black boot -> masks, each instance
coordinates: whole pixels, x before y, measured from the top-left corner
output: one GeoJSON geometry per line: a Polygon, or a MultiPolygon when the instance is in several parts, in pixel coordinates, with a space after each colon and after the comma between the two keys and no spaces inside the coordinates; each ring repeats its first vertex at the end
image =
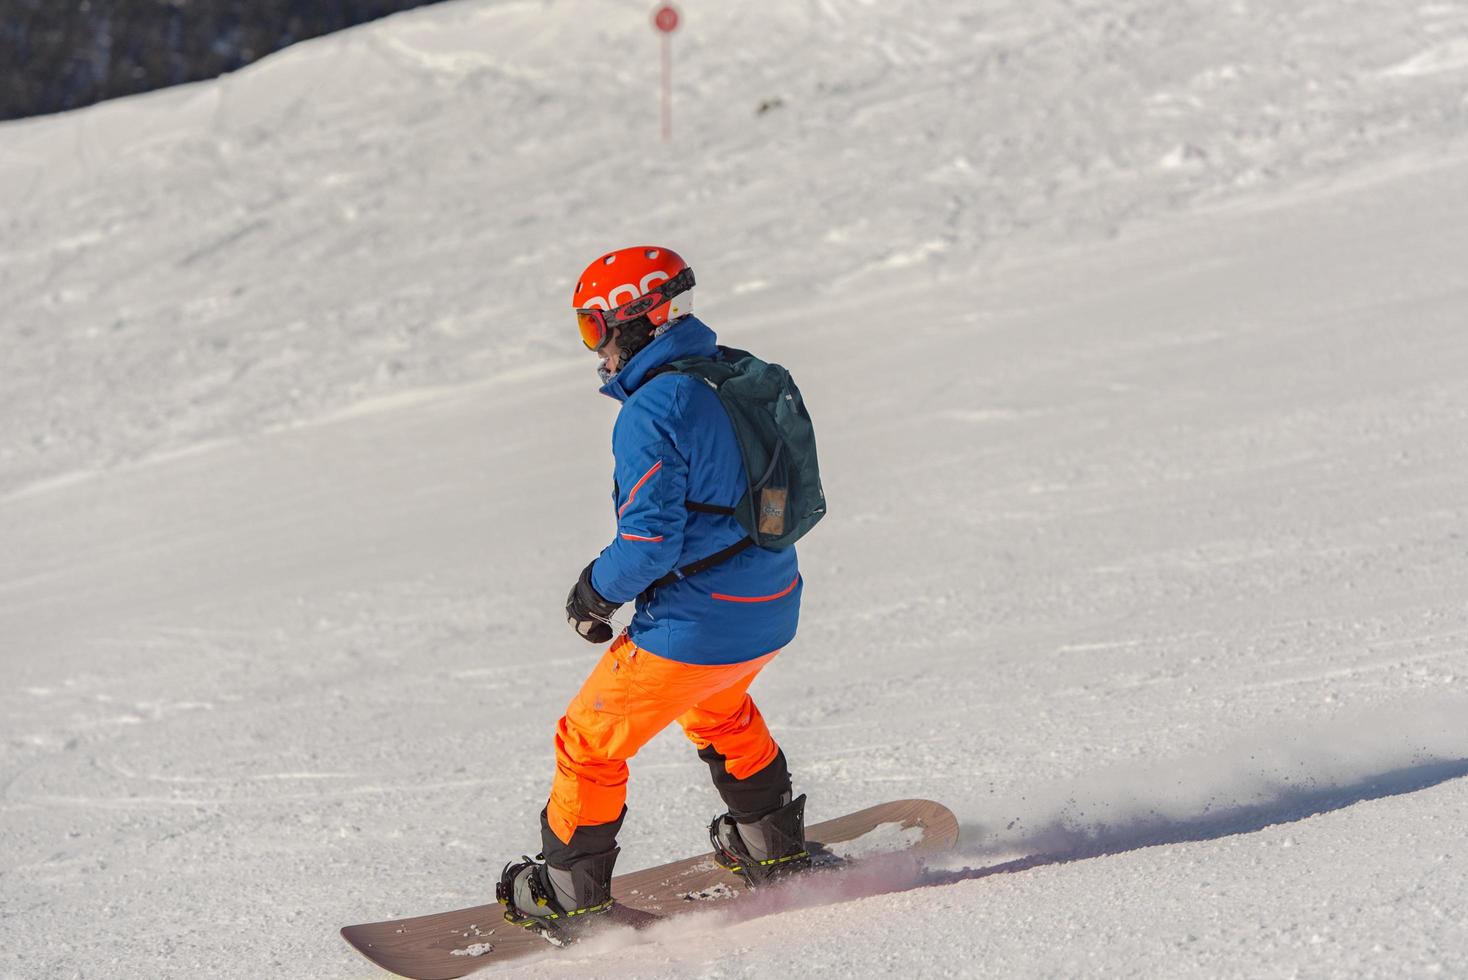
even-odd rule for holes
{"type": "Polygon", "coordinates": [[[588,923],[612,909],[611,878],[619,847],[608,852],[582,857],[563,868],[527,858],[506,865],[496,889],[497,900],[505,907],[504,917],[508,922],[541,932],[551,942],[562,945],[575,941],[588,923]]]}
{"type": "Polygon", "coordinates": [[[806,797],[802,795],[792,801],[788,800],[777,809],[753,821],[739,821],[727,813],[715,818],[709,830],[715,861],[724,868],[739,875],[753,888],[775,878],[809,868],[812,858],[806,847],[804,835],[804,808],[806,797]]]}

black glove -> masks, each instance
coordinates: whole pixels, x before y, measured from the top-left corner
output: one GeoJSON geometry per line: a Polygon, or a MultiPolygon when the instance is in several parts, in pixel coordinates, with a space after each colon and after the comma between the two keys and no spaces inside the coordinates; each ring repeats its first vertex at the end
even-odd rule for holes
{"type": "Polygon", "coordinates": [[[622,604],[608,601],[597,592],[591,581],[592,562],[583,571],[567,598],[566,611],[568,624],[581,636],[589,642],[598,644],[607,643],[613,638],[613,630],[608,621],[622,604]]]}

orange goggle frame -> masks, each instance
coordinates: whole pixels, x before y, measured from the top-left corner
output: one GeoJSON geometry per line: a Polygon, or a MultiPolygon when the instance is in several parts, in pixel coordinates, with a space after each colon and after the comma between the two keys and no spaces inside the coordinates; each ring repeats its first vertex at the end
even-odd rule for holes
{"type": "Polygon", "coordinates": [[[612,310],[593,308],[575,310],[581,338],[589,350],[600,351],[610,339],[612,329],[644,315],[670,299],[695,285],[692,267],[686,267],[675,276],[658,284],[641,296],[612,310]]]}

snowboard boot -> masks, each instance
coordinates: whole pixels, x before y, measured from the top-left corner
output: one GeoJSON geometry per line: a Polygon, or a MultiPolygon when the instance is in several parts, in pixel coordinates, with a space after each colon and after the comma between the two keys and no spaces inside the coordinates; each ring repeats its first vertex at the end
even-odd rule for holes
{"type": "Polygon", "coordinates": [[[804,839],[804,816],[805,794],[791,801],[787,801],[779,808],[753,821],[739,821],[727,813],[714,819],[709,828],[716,863],[743,878],[754,889],[776,878],[809,868],[812,860],[804,839]]]}
{"type": "Polygon", "coordinates": [[[507,922],[537,931],[555,945],[565,945],[576,940],[590,922],[612,909],[611,878],[619,847],[608,852],[582,857],[565,868],[551,866],[539,860],[543,855],[506,864],[496,888],[496,898],[505,908],[504,917],[507,922]]]}

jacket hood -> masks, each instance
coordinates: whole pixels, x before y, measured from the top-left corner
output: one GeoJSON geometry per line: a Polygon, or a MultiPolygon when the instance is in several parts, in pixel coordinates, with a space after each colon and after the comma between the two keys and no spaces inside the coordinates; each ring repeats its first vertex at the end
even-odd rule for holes
{"type": "Polygon", "coordinates": [[[650,372],[663,365],[685,357],[713,357],[717,349],[717,339],[714,331],[692,314],[679,320],[635,355],[599,389],[602,393],[624,403],[646,379],[650,372]]]}

